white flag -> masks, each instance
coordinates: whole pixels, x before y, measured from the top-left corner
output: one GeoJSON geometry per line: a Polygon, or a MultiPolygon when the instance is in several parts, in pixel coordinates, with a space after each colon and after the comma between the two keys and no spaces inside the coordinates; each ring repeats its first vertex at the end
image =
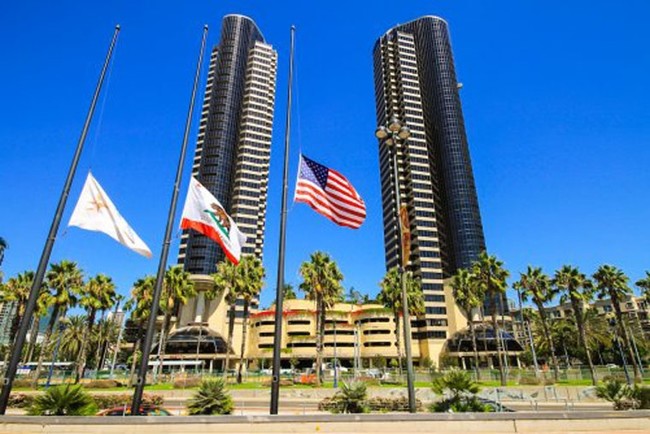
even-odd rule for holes
{"type": "Polygon", "coordinates": [[[246,241],[246,236],[240,232],[234,221],[226,212],[219,202],[205,187],[192,176],[182,215],[181,229],[192,229],[206,236],[219,244],[230,261],[237,265],[240,259],[242,246],[246,241]]]}
{"type": "Polygon", "coordinates": [[[93,176],[89,173],[77,203],[70,219],[68,226],[76,226],[87,230],[103,232],[128,248],[150,259],[153,254],[148,247],[132,229],[118,211],[108,196],[98,183],[93,176]]]}

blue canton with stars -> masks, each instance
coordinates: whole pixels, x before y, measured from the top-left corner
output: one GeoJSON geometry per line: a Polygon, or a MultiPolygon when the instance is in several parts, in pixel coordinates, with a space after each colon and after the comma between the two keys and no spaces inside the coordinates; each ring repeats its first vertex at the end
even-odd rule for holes
{"type": "Polygon", "coordinates": [[[300,178],[308,180],[315,184],[320,186],[324,190],[326,186],[329,172],[328,168],[308,158],[303,155],[302,158],[300,170],[300,178]]]}

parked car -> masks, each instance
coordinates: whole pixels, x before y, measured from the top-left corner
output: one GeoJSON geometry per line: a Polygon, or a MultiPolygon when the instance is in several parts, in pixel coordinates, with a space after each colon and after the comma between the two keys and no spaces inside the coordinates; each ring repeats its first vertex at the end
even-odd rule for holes
{"type": "MultiPolygon", "coordinates": [[[[131,410],[130,405],[126,405],[103,410],[97,413],[97,416],[131,416],[131,410]]],[[[172,415],[170,411],[161,407],[155,406],[142,406],[140,410],[139,414],[145,416],[170,416],[172,415]]]]}

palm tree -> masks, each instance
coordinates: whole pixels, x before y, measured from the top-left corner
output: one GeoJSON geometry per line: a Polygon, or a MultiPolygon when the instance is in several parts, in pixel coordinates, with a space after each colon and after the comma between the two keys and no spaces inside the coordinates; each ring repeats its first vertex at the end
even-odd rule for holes
{"type": "Polygon", "coordinates": [[[503,268],[503,262],[498,260],[496,256],[490,255],[484,251],[479,254],[478,260],[472,265],[470,277],[473,283],[490,301],[490,312],[492,319],[492,326],[497,350],[498,366],[500,373],[501,386],[505,386],[507,382],[503,365],[500,342],[500,332],[497,319],[498,310],[497,308],[506,292],[506,280],[509,276],[509,272],[503,268]]]}
{"type": "Polygon", "coordinates": [[[19,324],[23,317],[25,311],[25,307],[33,283],[34,275],[34,271],[26,271],[19,274],[15,277],[10,278],[6,283],[2,285],[2,293],[0,297],[0,301],[3,303],[15,303],[16,308],[16,312],[12,320],[9,339],[10,343],[12,343],[18,330],[19,324]]]}
{"type": "Polygon", "coordinates": [[[38,333],[40,326],[40,319],[48,314],[47,312],[52,303],[52,296],[46,286],[44,284],[41,289],[33,315],[27,349],[24,354],[23,361],[26,362],[31,362],[34,355],[38,333]]]}
{"type": "Polygon", "coordinates": [[[93,335],[91,340],[95,343],[96,348],[95,357],[95,364],[98,370],[103,367],[108,347],[114,344],[117,344],[117,340],[121,324],[117,322],[112,318],[104,317],[98,321],[93,330],[93,335]]]}
{"type": "Polygon", "coordinates": [[[646,275],[645,278],[639,280],[634,284],[638,287],[643,290],[647,301],[650,302],[650,271],[646,271],[646,275]]]}
{"type": "Polygon", "coordinates": [[[306,295],[308,299],[315,301],[316,307],[317,328],[316,345],[316,385],[320,387],[322,376],[322,362],[323,340],[325,325],[325,316],[326,310],[334,304],[336,300],[340,299],[343,292],[343,288],[341,282],[344,278],[336,263],[332,260],[328,254],[318,251],[311,254],[309,262],[303,262],[300,267],[299,272],[303,280],[299,287],[306,295]]]}
{"type": "Polygon", "coordinates": [[[190,274],[184,270],[182,265],[176,265],[169,268],[165,273],[164,282],[163,294],[160,307],[164,314],[158,350],[158,357],[159,363],[156,367],[155,372],[159,369],[162,370],[162,363],[164,359],[166,344],[171,327],[171,317],[179,305],[186,304],[189,298],[196,296],[196,291],[193,281],[190,280],[190,274]]]}
{"type": "Polygon", "coordinates": [[[237,378],[237,382],[242,383],[242,372],[244,361],[246,342],[248,327],[248,314],[250,303],[252,300],[257,298],[264,284],[265,272],[261,260],[253,256],[244,256],[238,266],[242,276],[242,287],[239,296],[244,300],[243,313],[242,339],[241,343],[240,356],[237,378]]]}
{"type": "Polygon", "coordinates": [[[292,284],[284,284],[283,289],[283,299],[285,300],[289,300],[296,299],[297,295],[292,284]]]}
{"type": "Polygon", "coordinates": [[[132,361],[130,371],[130,383],[133,380],[137,361],[137,354],[142,344],[143,333],[145,326],[145,321],[149,318],[153,299],[153,294],[156,280],[155,276],[149,275],[137,280],[134,284],[131,293],[131,297],[125,305],[125,310],[129,310],[133,309],[131,313],[131,319],[139,325],[137,336],[133,346],[132,355],[132,361]]]}
{"type": "Polygon", "coordinates": [[[6,241],[3,237],[0,237],[0,264],[1,266],[4,258],[4,253],[8,245],[6,241]]]}
{"type": "Polygon", "coordinates": [[[53,337],[53,341],[57,341],[60,337],[61,341],[59,356],[59,360],[76,360],[78,361],[80,353],[85,342],[89,337],[83,333],[87,330],[87,317],[84,315],[71,315],[64,318],[67,319],[64,330],[57,331],[53,337]]]}
{"type": "Polygon", "coordinates": [[[214,282],[214,287],[216,291],[225,294],[225,302],[229,305],[228,320],[228,333],[225,358],[223,372],[224,379],[227,379],[227,374],[229,366],[234,330],[236,302],[242,283],[242,277],[236,265],[228,261],[224,261],[217,264],[217,272],[212,275],[214,282]]]}
{"type": "Polygon", "coordinates": [[[231,414],[234,409],[233,399],[226,389],[226,382],[222,379],[207,379],[202,382],[198,390],[195,394],[188,402],[187,406],[189,415],[218,415],[231,414]]]}
{"type": "Polygon", "coordinates": [[[103,274],[100,274],[88,280],[84,288],[83,294],[79,301],[79,305],[83,307],[87,313],[87,327],[83,331],[83,339],[81,348],[77,362],[77,371],[75,379],[76,384],[83,377],[86,364],[86,356],[88,344],[88,335],[93,332],[97,312],[109,309],[115,302],[116,297],[115,286],[111,278],[103,274]]]}
{"type": "MultiPolygon", "coordinates": [[[[400,317],[403,313],[402,294],[402,285],[401,274],[398,268],[394,267],[388,271],[382,280],[379,284],[381,289],[378,295],[377,300],[392,311],[394,319],[395,329],[395,343],[397,350],[400,372],[402,365],[402,354],[400,342],[400,317]]],[[[407,300],[409,311],[409,315],[420,315],[424,313],[424,302],[420,282],[407,272],[403,277],[406,281],[406,286],[407,300]]]]}
{"type": "Polygon", "coordinates": [[[45,334],[38,360],[37,367],[35,371],[34,381],[37,383],[42,369],[42,363],[50,343],[53,330],[59,318],[64,316],[69,308],[76,306],[79,293],[83,284],[83,274],[74,261],[63,260],[59,263],[51,264],[50,269],[46,275],[46,285],[51,291],[52,296],[51,301],[52,311],[45,334]]]}
{"type": "Polygon", "coordinates": [[[352,286],[351,286],[348,291],[346,295],[346,300],[348,303],[355,304],[360,304],[362,300],[362,294],[358,291],[352,286]]]}
{"type": "Polygon", "coordinates": [[[629,279],[621,269],[610,265],[601,265],[592,277],[596,285],[597,297],[601,299],[609,297],[615,314],[616,324],[622,337],[631,359],[636,380],[641,380],[641,373],[635,355],[627,329],[623,320],[623,316],[620,305],[632,292],[628,285],[629,279]]]}
{"type": "Polygon", "coordinates": [[[454,298],[460,309],[465,313],[472,340],[474,359],[474,365],[476,376],[476,381],[480,380],[479,359],[476,336],[473,318],[473,312],[481,308],[485,295],[477,285],[474,285],[471,274],[467,269],[458,269],[457,273],[453,276],[451,284],[454,298]]]}
{"type": "Polygon", "coordinates": [[[540,267],[534,267],[528,266],[526,273],[520,273],[520,280],[512,285],[516,289],[521,293],[522,300],[525,302],[532,299],[537,308],[544,337],[548,346],[553,365],[554,377],[556,381],[559,379],[559,366],[553,341],[551,337],[547,312],[546,313],[545,303],[550,302],[557,294],[557,290],[552,286],[549,276],[544,273],[540,267]]]}
{"type": "Polygon", "coordinates": [[[561,269],[556,271],[552,284],[562,295],[561,300],[562,303],[569,301],[571,305],[573,315],[578,329],[579,343],[583,348],[589,367],[593,385],[597,385],[597,379],[589,348],[584,322],[584,305],[589,303],[593,297],[592,286],[592,282],[576,267],[565,265],[561,269]]]}

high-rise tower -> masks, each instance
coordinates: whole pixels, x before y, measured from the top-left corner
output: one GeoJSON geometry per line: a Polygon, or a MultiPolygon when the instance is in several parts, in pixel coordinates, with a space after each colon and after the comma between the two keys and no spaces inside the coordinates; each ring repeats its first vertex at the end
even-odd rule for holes
{"type": "Polygon", "coordinates": [[[440,348],[446,337],[449,324],[443,282],[459,268],[469,267],[485,247],[485,243],[461,106],[451,46],[446,21],[434,16],[426,16],[388,30],[376,43],[374,49],[374,72],[378,126],[386,125],[393,116],[409,127],[411,134],[407,140],[400,140],[397,145],[398,182],[393,178],[394,164],[392,151],[385,141],[379,141],[379,152],[384,224],[385,256],[387,269],[399,265],[400,253],[394,195],[399,192],[401,203],[407,206],[411,230],[411,242],[410,269],[421,278],[426,310],[425,317],[414,322],[414,338],[422,340],[441,340],[436,345],[440,348]]]}
{"type": "MultiPolygon", "coordinates": [[[[243,255],[253,254],[261,259],[264,240],[271,139],[274,110],[277,62],[277,52],[266,43],[261,32],[252,19],[240,15],[228,15],[223,18],[220,43],[212,50],[192,174],[219,200],[236,222],[241,231],[246,235],[247,241],[242,250],[243,255]]],[[[182,236],[178,260],[189,273],[208,275],[215,272],[217,262],[223,260],[224,254],[217,244],[198,233],[186,231],[182,236]]]]}

